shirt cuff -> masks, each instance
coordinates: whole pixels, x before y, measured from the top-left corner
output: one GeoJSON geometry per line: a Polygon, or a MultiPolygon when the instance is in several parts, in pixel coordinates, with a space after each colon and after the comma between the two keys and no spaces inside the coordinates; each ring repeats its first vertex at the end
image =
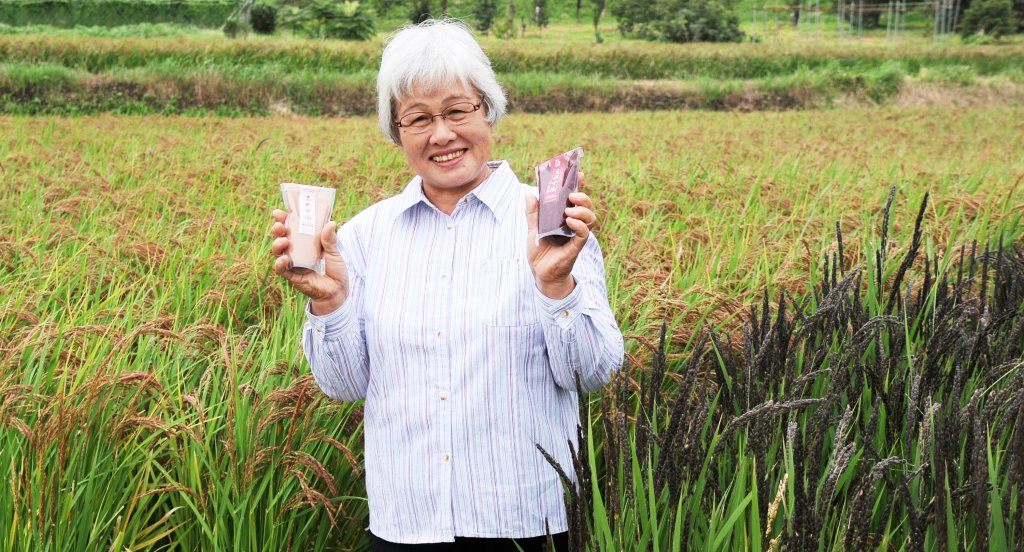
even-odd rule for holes
{"type": "Polygon", "coordinates": [[[314,332],[323,336],[332,336],[341,332],[349,326],[353,317],[351,301],[346,300],[341,307],[330,313],[325,315],[316,315],[311,312],[311,300],[307,302],[305,311],[306,317],[314,332]]]}
{"type": "Polygon", "coordinates": [[[536,303],[542,313],[546,315],[562,330],[568,330],[582,312],[582,303],[583,295],[579,282],[576,282],[574,288],[570,294],[564,298],[559,300],[549,298],[542,293],[539,289],[535,287],[535,297],[536,303]]]}

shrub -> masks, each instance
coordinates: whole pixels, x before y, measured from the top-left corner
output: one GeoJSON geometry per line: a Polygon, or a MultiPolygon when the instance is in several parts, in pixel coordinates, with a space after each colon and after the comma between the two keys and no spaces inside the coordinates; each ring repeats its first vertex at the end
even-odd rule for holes
{"type": "Polygon", "coordinates": [[[739,19],[735,12],[720,0],[654,0],[653,4],[641,0],[620,0],[612,6],[612,13],[619,19],[619,30],[625,34],[634,33],[643,38],[672,42],[742,42],[743,34],[739,27],[739,19]]]}
{"type": "Polygon", "coordinates": [[[332,38],[350,40],[365,40],[374,37],[376,33],[373,19],[362,4],[357,1],[349,1],[336,3],[331,0],[314,0],[312,4],[303,9],[300,13],[300,23],[310,37],[317,38],[332,38]]]}
{"type": "Polygon", "coordinates": [[[503,17],[502,19],[498,20],[492,25],[491,29],[495,37],[505,39],[510,39],[515,38],[516,34],[514,21],[503,17]]]}
{"type": "Polygon", "coordinates": [[[615,0],[609,5],[611,14],[618,19],[618,28],[623,35],[627,35],[635,31],[637,25],[648,20],[650,3],[645,0],[615,0]]]}
{"type": "Polygon", "coordinates": [[[979,46],[983,46],[1000,44],[1002,41],[991,35],[978,33],[968,36],[963,39],[963,43],[966,45],[979,46]]]}
{"type": "Polygon", "coordinates": [[[882,102],[898,93],[902,87],[905,79],[906,73],[904,66],[900,63],[895,61],[890,61],[885,63],[867,75],[865,92],[870,98],[876,102],[882,102]]]}
{"type": "Polygon", "coordinates": [[[253,31],[258,34],[268,35],[273,34],[276,30],[278,9],[275,6],[267,4],[254,4],[250,11],[250,21],[253,31]]]}
{"type": "Polygon", "coordinates": [[[743,35],[739,28],[739,20],[736,13],[718,0],[663,0],[660,4],[656,4],[661,14],[641,28],[641,35],[646,38],[671,42],[742,42],[743,35]]]}
{"type": "Polygon", "coordinates": [[[960,31],[962,36],[966,38],[976,34],[984,34],[999,38],[1004,35],[1013,33],[1016,29],[1015,16],[1011,0],[975,0],[965,12],[960,31]]]}
{"type": "Polygon", "coordinates": [[[226,36],[230,38],[236,38],[248,34],[249,29],[246,23],[236,18],[231,18],[224,23],[223,27],[223,31],[226,36]]]}

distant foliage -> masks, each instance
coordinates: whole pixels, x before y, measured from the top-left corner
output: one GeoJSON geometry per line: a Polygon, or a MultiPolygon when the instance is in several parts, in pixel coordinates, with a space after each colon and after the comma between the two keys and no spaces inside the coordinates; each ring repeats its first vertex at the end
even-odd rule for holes
{"type": "Polygon", "coordinates": [[[45,35],[49,37],[62,36],[86,37],[121,38],[189,37],[201,33],[204,29],[199,27],[182,25],[170,23],[144,23],[128,25],[106,26],[78,26],[71,28],[63,28],[50,25],[33,25],[13,26],[0,22],[0,35],[45,35]]]}
{"type": "Polygon", "coordinates": [[[411,0],[408,16],[409,20],[415,24],[418,24],[432,18],[432,4],[431,0],[411,0]]]}
{"type": "Polygon", "coordinates": [[[618,28],[623,35],[635,33],[640,25],[649,20],[650,16],[649,9],[651,4],[645,0],[614,0],[609,7],[611,14],[615,16],[618,20],[618,28]]]}
{"type": "Polygon", "coordinates": [[[475,22],[475,26],[478,31],[485,33],[491,29],[498,11],[497,0],[476,0],[473,5],[473,18],[475,22]]]}
{"type": "Polygon", "coordinates": [[[380,17],[387,17],[395,7],[401,5],[401,0],[371,0],[373,11],[380,17]]]}
{"type": "Polygon", "coordinates": [[[743,34],[739,27],[739,18],[733,9],[720,0],[656,0],[649,2],[642,0],[617,0],[611,7],[611,13],[618,18],[620,31],[624,34],[635,34],[642,38],[672,42],[742,42],[743,34]]]}
{"type": "Polygon", "coordinates": [[[543,28],[549,26],[549,19],[548,4],[547,0],[534,0],[534,13],[533,15],[535,24],[543,28]]]}
{"type": "Polygon", "coordinates": [[[236,2],[229,0],[171,0],[163,1],[141,0],[77,0],[73,1],[59,0],[0,0],[0,21],[10,25],[19,26],[38,24],[52,25],[57,27],[96,26],[107,27],[140,24],[171,23],[209,28],[220,28],[237,7],[236,2]]]}
{"type": "Polygon", "coordinates": [[[230,38],[236,38],[247,35],[250,29],[246,23],[236,18],[231,18],[224,23],[223,28],[224,35],[230,38]]]}
{"type": "Polygon", "coordinates": [[[376,32],[373,19],[363,4],[357,1],[335,2],[331,0],[314,0],[310,5],[302,9],[299,16],[300,24],[308,36],[315,38],[329,38],[351,40],[365,40],[375,36],[376,32]]]}
{"type": "Polygon", "coordinates": [[[516,31],[514,21],[508,18],[502,18],[495,21],[491,28],[493,35],[498,38],[507,39],[515,38],[516,31]]]}
{"type": "Polygon", "coordinates": [[[250,11],[250,21],[253,31],[258,34],[270,35],[276,31],[278,10],[277,7],[269,4],[254,4],[250,11]]]}
{"type": "Polygon", "coordinates": [[[603,38],[601,36],[599,28],[599,23],[605,9],[606,4],[606,0],[593,0],[593,9],[592,18],[595,34],[595,40],[599,43],[603,42],[603,38]]]}
{"type": "Polygon", "coordinates": [[[660,36],[653,33],[652,38],[663,39],[672,42],[740,42],[743,38],[737,14],[723,3],[716,0],[692,0],[690,1],[677,1],[666,14],[668,18],[653,27],[656,33],[660,26],[660,36]]]}
{"type": "Polygon", "coordinates": [[[983,34],[998,38],[1016,31],[1017,25],[1015,14],[1011,0],[974,0],[970,6],[964,13],[960,31],[961,35],[966,38],[976,34],[983,34]]]}

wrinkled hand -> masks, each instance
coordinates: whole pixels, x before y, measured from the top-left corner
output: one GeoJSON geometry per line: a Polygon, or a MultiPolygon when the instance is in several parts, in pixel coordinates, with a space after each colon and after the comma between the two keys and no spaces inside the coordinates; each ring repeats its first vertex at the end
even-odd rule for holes
{"type": "MultiPolygon", "coordinates": [[[[528,257],[539,290],[546,296],[553,299],[562,299],[569,295],[576,286],[571,271],[578,256],[589,238],[590,228],[596,221],[592,200],[582,192],[569,194],[569,201],[574,205],[565,209],[567,226],[575,232],[575,236],[567,240],[555,238],[542,238],[538,245],[537,238],[539,200],[532,196],[526,196],[526,212],[528,223],[528,257]]],[[[579,182],[582,187],[584,175],[579,173],[579,182]]]]}
{"type": "Polygon", "coordinates": [[[274,208],[272,215],[275,221],[271,229],[274,240],[271,247],[271,253],[276,257],[273,267],[275,272],[312,301],[311,309],[314,315],[329,314],[341,306],[348,297],[349,289],[348,271],[337,244],[337,225],[333,221],[326,223],[320,237],[325,263],[325,274],[321,275],[312,270],[301,268],[293,268],[291,260],[287,253],[290,245],[287,228],[285,224],[288,213],[274,208]]]}

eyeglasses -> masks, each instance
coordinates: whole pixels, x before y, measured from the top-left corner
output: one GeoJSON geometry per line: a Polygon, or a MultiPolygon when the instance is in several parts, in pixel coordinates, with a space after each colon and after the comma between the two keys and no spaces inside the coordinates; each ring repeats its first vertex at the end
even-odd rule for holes
{"type": "Polygon", "coordinates": [[[421,133],[427,131],[432,125],[435,118],[440,117],[453,127],[466,123],[474,112],[480,109],[482,103],[459,102],[446,107],[441,113],[433,114],[422,112],[412,112],[403,116],[395,122],[398,127],[412,133],[421,133]]]}

